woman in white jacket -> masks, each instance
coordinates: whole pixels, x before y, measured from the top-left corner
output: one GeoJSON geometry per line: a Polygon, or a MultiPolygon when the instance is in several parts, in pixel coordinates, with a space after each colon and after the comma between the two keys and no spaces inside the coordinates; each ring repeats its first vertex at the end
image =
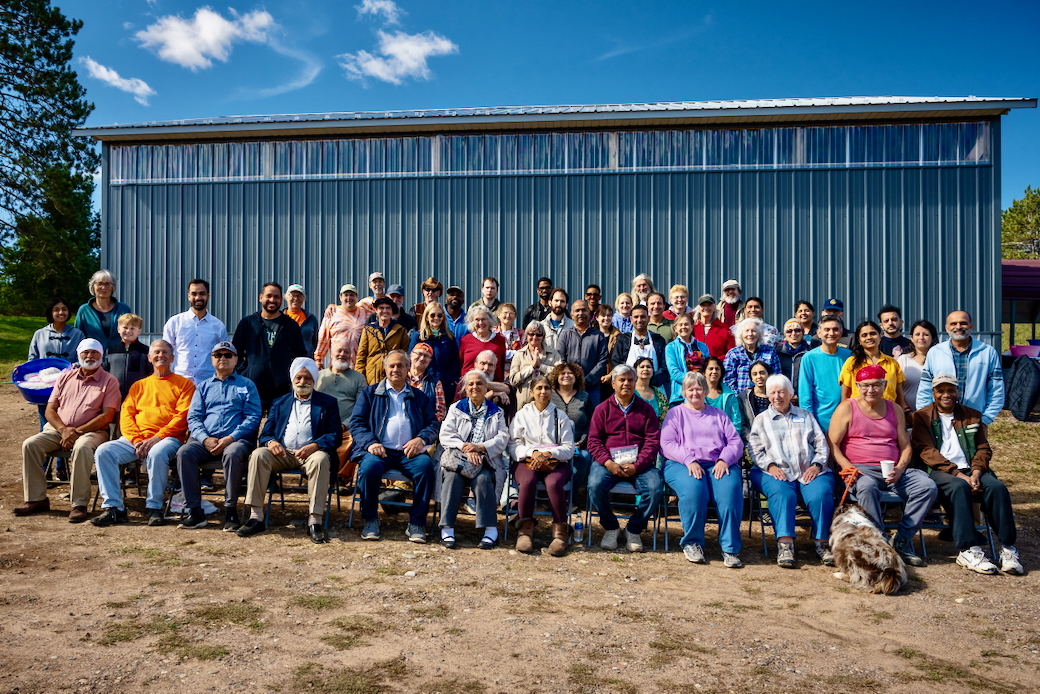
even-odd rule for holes
{"type": "Polygon", "coordinates": [[[454,524],[462,501],[465,484],[469,484],[473,492],[476,509],[476,528],[484,532],[479,544],[480,549],[492,549],[498,545],[496,494],[496,476],[503,470],[502,455],[508,442],[508,431],[503,410],[485,397],[489,389],[489,380],[483,372],[474,370],[467,373],[463,381],[463,388],[467,397],[455,402],[448,410],[440,429],[439,439],[443,449],[440,461],[443,475],[441,487],[441,543],[447,550],[457,547],[454,530],[454,524]]]}
{"type": "Polygon", "coordinates": [[[539,480],[545,484],[553,519],[553,539],[549,547],[549,555],[561,556],[565,553],[570,533],[567,517],[569,512],[566,485],[571,476],[571,461],[575,451],[573,425],[567,414],[559,410],[549,401],[553,392],[549,380],[543,376],[535,376],[530,385],[532,401],[518,412],[511,424],[508,447],[509,454],[513,461],[512,472],[518,488],[518,534],[516,549],[521,552],[533,552],[533,542],[535,493],[539,480]]]}

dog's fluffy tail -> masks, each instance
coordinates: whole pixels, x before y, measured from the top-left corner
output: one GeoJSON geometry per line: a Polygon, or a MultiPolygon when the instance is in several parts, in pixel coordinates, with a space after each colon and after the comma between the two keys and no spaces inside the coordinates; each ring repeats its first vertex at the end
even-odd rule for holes
{"type": "Polygon", "coordinates": [[[896,568],[887,568],[882,571],[875,582],[871,592],[880,594],[891,595],[897,593],[901,588],[903,583],[903,579],[900,571],[896,568]]]}

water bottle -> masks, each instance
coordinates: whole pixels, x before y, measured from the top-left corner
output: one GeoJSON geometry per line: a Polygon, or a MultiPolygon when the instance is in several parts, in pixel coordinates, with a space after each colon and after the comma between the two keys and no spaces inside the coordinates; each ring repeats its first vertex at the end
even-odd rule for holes
{"type": "Polygon", "coordinates": [[[584,529],[584,525],[580,514],[572,514],[573,541],[575,544],[579,544],[583,541],[584,529]]]}

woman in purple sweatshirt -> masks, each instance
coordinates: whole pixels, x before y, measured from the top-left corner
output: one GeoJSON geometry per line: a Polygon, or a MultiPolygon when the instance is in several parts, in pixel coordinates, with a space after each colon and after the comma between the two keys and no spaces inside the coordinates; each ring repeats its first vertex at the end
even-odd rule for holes
{"type": "Polygon", "coordinates": [[[708,389],[705,377],[700,372],[687,372],[682,383],[683,404],[672,408],[666,417],[661,430],[661,453],[666,459],[663,472],[665,481],[677,495],[679,511],[684,533],[679,543],[687,559],[694,563],[705,563],[704,549],[705,524],[709,499],[714,499],[719,519],[719,540],[726,568],[739,568],[743,565],[738,556],[741,548],[740,526],[743,506],[742,476],[739,465],[743,454],[743,442],[728,416],[722,411],[706,404],[705,399],[708,389]]]}

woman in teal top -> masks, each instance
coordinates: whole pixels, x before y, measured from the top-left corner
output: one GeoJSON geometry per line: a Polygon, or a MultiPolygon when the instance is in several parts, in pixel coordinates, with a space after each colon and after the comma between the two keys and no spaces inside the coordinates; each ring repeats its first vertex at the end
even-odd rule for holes
{"type": "Polygon", "coordinates": [[[649,357],[641,357],[635,361],[633,367],[636,373],[637,379],[635,390],[635,394],[652,406],[659,419],[659,423],[663,421],[668,409],[668,398],[663,388],[651,386],[650,382],[654,374],[654,363],[649,357]]]}
{"type": "MultiPolygon", "coordinates": [[[[725,412],[737,431],[741,434],[742,438],[746,438],[747,433],[740,410],[739,402],[736,394],[727,386],[723,382],[725,371],[722,358],[711,356],[706,360],[704,373],[708,383],[708,394],[704,401],[709,405],[725,412]]],[[[750,422],[746,429],[750,431],[750,422]]]]}

